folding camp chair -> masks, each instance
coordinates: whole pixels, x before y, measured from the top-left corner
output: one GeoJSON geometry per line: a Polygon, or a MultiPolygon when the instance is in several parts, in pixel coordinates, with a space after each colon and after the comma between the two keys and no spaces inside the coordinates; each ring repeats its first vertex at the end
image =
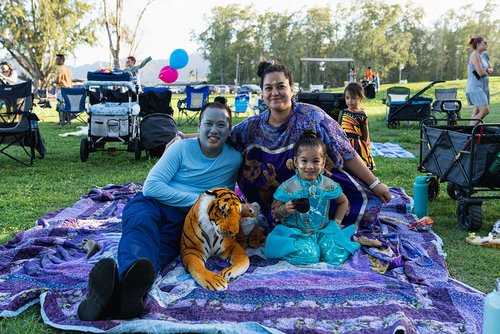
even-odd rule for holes
{"type": "Polygon", "coordinates": [[[448,125],[452,126],[457,124],[458,120],[460,117],[460,111],[462,106],[462,102],[457,98],[457,88],[452,88],[448,89],[435,89],[435,99],[431,107],[431,111],[433,116],[438,119],[448,119],[448,125]]]}
{"type": "Polygon", "coordinates": [[[32,82],[30,80],[26,82],[14,85],[0,85],[0,99],[4,100],[8,106],[5,112],[0,112],[0,153],[14,160],[27,166],[31,166],[35,157],[35,149],[39,154],[40,159],[45,156],[45,147],[38,126],[38,117],[32,111],[33,100],[32,87],[32,82]],[[17,157],[5,151],[12,148],[19,145],[29,158],[29,163],[24,162],[17,157]]]}
{"type": "Polygon", "coordinates": [[[254,110],[254,115],[260,114],[268,109],[268,107],[265,103],[263,99],[259,96],[257,95],[254,99],[254,103],[252,106],[253,112],[254,110]]]}
{"type": "MultiPolygon", "coordinates": [[[[62,87],[61,90],[61,94],[63,99],[63,103],[58,106],[58,111],[70,115],[69,119],[77,119],[83,123],[87,123],[86,119],[83,117],[82,113],[86,112],[86,108],[85,104],[87,95],[87,92],[85,88],[66,88],[62,87]]],[[[63,116],[62,119],[66,119],[63,116]]]]}
{"type": "Polygon", "coordinates": [[[236,95],[235,100],[234,110],[235,118],[238,114],[245,113],[246,113],[248,109],[250,103],[251,97],[249,93],[240,93],[236,95]]]}
{"type": "Polygon", "coordinates": [[[203,106],[208,102],[209,92],[209,86],[207,85],[197,88],[187,85],[186,88],[186,98],[178,101],[177,106],[179,112],[178,123],[177,121],[178,126],[186,125],[190,125],[196,123],[196,119],[203,106]],[[184,121],[182,121],[182,117],[186,117],[184,121]]]}
{"type": "Polygon", "coordinates": [[[52,106],[50,102],[51,99],[55,99],[54,94],[55,96],[55,88],[50,89],[52,90],[44,89],[38,89],[38,96],[37,105],[42,108],[52,108],[52,106]]]}

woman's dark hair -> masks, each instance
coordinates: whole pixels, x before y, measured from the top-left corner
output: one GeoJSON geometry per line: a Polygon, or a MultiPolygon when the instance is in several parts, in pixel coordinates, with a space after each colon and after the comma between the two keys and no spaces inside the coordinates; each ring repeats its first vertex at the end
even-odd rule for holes
{"type": "Polygon", "coordinates": [[[357,82],[351,82],[346,86],[344,91],[344,95],[348,92],[352,95],[359,97],[361,99],[365,99],[364,90],[361,84],[357,82]]]}
{"type": "Polygon", "coordinates": [[[293,87],[293,76],[290,70],[285,66],[278,63],[278,62],[274,60],[271,60],[267,61],[261,61],[258,66],[257,74],[260,78],[260,87],[263,88],[263,84],[266,74],[276,72],[280,72],[284,73],[285,77],[288,79],[290,87],[293,87]]]}
{"type": "Polygon", "coordinates": [[[312,130],[305,130],[294,146],[294,156],[297,157],[300,153],[301,150],[306,147],[317,148],[321,148],[324,157],[326,157],[326,147],[323,141],[318,136],[316,132],[312,130]]]}
{"type": "Polygon", "coordinates": [[[469,45],[475,50],[480,43],[484,40],[484,38],[480,36],[475,36],[474,38],[473,36],[469,42],[469,45]]]}
{"type": "Polygon", "coordinates": [[[205,104],[202,108],[199,115],[199,122],[201,122],[202,117],[203,113],[206,109],[210,107],[218,109],[221,109],[226,111],[229,119],[230,124],[232,124],[232,112],[230,108],[227,104],[227,100],[225,97],[221,96],[216,96],[213,102],[205,104]]]}
{"type": "Polygon", "coordinates": [[[0,66],[5,65],[8,67],[9,71],[14,71],[14,68],[10,65],[11,64],[5,61],[4,61],[0,63],[0,66]]]}

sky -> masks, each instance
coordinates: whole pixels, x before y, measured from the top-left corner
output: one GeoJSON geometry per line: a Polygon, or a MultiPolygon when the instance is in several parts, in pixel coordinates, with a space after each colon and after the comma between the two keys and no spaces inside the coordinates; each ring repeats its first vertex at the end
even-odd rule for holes
{"type": "MultiPolygon", "coordinates": [[[[253,3],[257,11],[261,12],[270,11],[300,11],[316,6],[323,6],[328,5],[334,7],[340,0],[277,0],[273,1],[263,0],[198,0],[194,1],[186,0],[155,0],[148,8],[141,22],[140,28],[143,34],[138,52],[134,55],[139,61],[149,55],[154,59],[169,59],[171,52],[179,48],[186,50],[190,54],[197,51],[198,46],[189,39],[192,31],[198,34],[207,29],[207,21],[203,18],[210,14],[210,9],[216,6],[224,6],[234,3],[238,3],[243,7],[253,3]]],[[[456,9],[466,4],[474,3],[475,8],[482,10],[487,0],[412,0],[413,4],[424,7],[425,12],[424,25],[429,26],[449,9],[456,9]]],[[[68,55],[66,63],[71,66],[78,66],[86,64],[91,64],[97,61],[110,61],[107,38],[105,31],[99,34],[100,43],[95,47],[82,47],[76,50],[75,56],[68,55]]],[[[124,21],[131,26],[135,25],[137,15],[147,0],[125,0],[125,6],[124,21]]],[[[384,3],[405,5],[406,1],[401,0],[385,0],[384,3]]],[[[126,58],[128,49],[121,52],[121,58],[126,58]]],[[[500,19],[500,10],[496,10],[497,15],[500,19]]],[[[497,7],[500,0],[496,0],[497,7]]]]}

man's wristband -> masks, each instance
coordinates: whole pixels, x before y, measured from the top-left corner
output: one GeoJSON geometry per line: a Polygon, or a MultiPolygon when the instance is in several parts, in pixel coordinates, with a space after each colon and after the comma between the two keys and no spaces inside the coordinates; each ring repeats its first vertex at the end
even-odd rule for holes
{"type": "Polygon", "coordinates": [[[369,188],[372,190],[382,182],[380,181],[377,177],[373,183],[369,185],[369,188]]]}

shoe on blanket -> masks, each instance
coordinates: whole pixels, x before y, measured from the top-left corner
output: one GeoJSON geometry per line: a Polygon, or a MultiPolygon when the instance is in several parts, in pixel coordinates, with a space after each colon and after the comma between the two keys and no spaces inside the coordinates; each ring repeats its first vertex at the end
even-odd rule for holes
{"type": "Polygon", "coordinates": [[[151,261],[145,258],[141,258],[132,264],[123,275],[120,284],[121,310],[120,315],[122,319],[129,319],[139,317],[144,313],[144,300],[155,279],[155,272],[151,261]]]}
{"type": "Polygon", "coordinates": [[[96,263],[89,275],[89,285],[86,299],[78,306],[78,319],[85,321],[92,321],[104,319],[108,308],[113,299],[116,299],[119,286],[118,271],[116,263],[112,258],[105,258],[96,263]]]}

